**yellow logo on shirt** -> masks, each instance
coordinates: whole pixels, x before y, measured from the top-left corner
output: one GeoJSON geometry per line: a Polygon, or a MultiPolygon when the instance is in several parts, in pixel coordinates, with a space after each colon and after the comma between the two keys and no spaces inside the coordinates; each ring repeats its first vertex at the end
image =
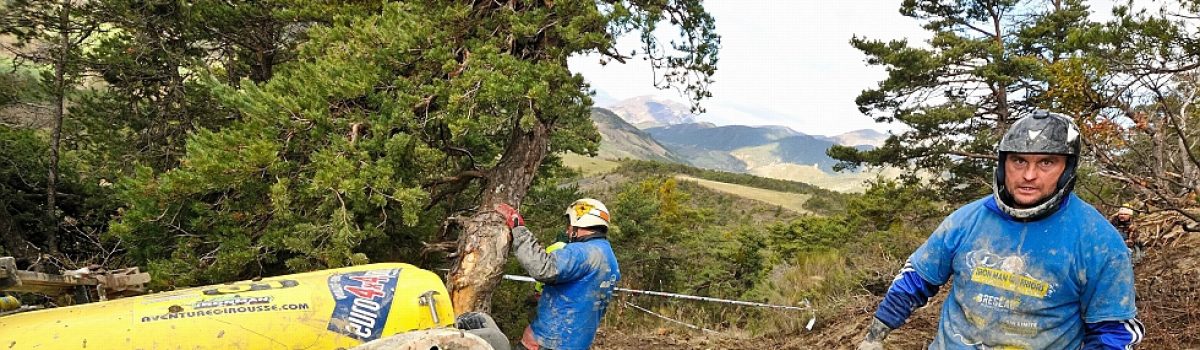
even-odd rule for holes
{"type": "Polygon", "coordinates": [[[1045,282],[1026,276],[1018,275],[1006,271],[984,267],[976,267],[973,271],[971,281],[983,284],[1037,298],[1044,298],[1047,294],[1049,290],[1049,284],[1045,282]]]}

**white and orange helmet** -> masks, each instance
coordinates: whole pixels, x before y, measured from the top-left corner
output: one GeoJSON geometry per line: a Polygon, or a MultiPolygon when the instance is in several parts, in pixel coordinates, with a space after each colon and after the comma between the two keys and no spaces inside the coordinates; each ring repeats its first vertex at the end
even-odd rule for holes
{"type": "Polygon", "coordinates": [[[566,209],[565,214],[568,220],[568,225],[574,227],[579,227],[584,228],[600,226],[607,230],[610,219],[609,211],[604,204],[597,200],[589,198],[584,198],[575,201],[566,209]]]}

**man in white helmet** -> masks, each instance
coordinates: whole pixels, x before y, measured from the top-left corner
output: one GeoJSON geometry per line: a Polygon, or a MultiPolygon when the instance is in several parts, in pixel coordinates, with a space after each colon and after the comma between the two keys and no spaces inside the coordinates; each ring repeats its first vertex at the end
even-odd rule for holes
{"type": "Polygon", "coordinates": [[[610,219],[609,212],[603,204],[595,199],[585,198],[573,202],[565,212],[567,223],[566,233],[568,241],[565,247],[548,253],[538,244],[530,231],[524,227],[524,221],[515,209],[505,204],[498,205],[495,210],[505,216],[512,235],[512,251],[520,264],[534,279],[545,284],[534,321],[525,331],[517,349],[542,350],[586,350],[590,347],[620,275],[616,258],[606,237],[610,219]]]}
{"type": "Polygon", "coordinates": [[[1143,325],[1136,319],[1135,290],[1129,253],[1116,230],[1097,210],[1072,193],[1080,151],[1079,131],[1072,120],[1064,115],[1040,111],[1014,122],[999,144],[993,194],[970,203],[952,213],[908,259],[880,304],[859,350],[880,350],[888,333],[904,324],[914,309],[924,305],[945,284],[954,281],[941,311],[937,334],[928,349],[1130,349],[1143,338],[1143,325]]]}

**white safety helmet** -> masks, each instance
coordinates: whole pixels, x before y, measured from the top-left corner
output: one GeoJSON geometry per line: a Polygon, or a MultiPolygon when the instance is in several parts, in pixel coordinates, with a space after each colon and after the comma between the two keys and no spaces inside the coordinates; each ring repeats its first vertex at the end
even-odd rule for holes
{"type": "Polygon", "coordinates": [[[610,217],[609,212],[603,203],[597,200],[589,198],[585,198],[574,201],[565,211],[569,226],[585,228],[601,226],[606,231],[609,225],[610,217]]]}

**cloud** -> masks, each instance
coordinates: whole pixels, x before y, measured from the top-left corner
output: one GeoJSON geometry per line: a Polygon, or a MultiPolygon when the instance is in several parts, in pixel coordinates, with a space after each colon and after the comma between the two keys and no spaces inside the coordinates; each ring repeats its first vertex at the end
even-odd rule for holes
{"type": "MultiPolygon", "coordinates": [[[[703,103],[708,111],[701,119],[723,124],[785,125],[806,133],[833,134],[863,128],[887,129],[858,113],[853,101],[859,92],[874,85],[884,77],[883,70],[866,68],[861,53],[848,44],[852,36],[857,35],[887,40],[911,37],[920,41],[924,34],[916,21],[900,15],[898,1],[749,1],[707,1],[706,6],[716,19],[718,32],[722,35],[722,46],[715,83],[710,87],[714,97],[703,103]]],[[[596,56],[583,56],[570,59],[572,70],[582,74],[598,89],[618,99],[650,94],[679,101],[686,99],[673,90],[653,89],[653,76],[647,63],[638,57],[625,66],[615,62],[600,67],[596,56]]],[[[627,37],[620,41],[623,53],[638,47],[636,38],[627,37]]]]}

